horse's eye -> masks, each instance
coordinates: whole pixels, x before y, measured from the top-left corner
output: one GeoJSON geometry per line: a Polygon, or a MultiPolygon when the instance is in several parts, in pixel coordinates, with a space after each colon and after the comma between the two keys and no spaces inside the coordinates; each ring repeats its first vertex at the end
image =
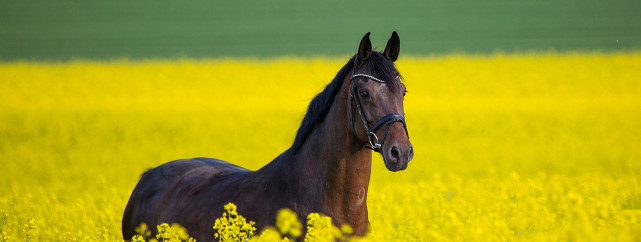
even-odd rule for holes
{"type": "Polygon", "coordinates": [[[359,95],[363,98],[368,98],[369,96],[368,92],[365,90],[361,90],[359,93],[359,95]]]}
{"type": "Polygon", "coordinates": [[[403,96],[405,96],[406,95],[408,91],[406,90],[403,91],[403,96]]]}

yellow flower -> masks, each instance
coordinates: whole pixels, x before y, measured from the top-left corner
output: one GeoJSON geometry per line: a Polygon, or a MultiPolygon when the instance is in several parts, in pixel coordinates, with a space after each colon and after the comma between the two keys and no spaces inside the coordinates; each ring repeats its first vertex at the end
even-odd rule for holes
{"type": "Polygon", "coordinates": [[[252,237],[256,229],[253,221],[247,222],[245,218],[236,211],[237,207],[233,203],[229,203],[224,206],[225,212],[223,212],[222,217],[216,219],[214,223],[213,229],[217,231],[214,235],[215,238],[219,239],[219,241],[227,241],[232,240],[245,241],[252,237]]]}
{"type": "Polygon", "coordinates": [[[149,237],[151,232],[148,230],[148,226],[143,222],[137,227],[135,229],[136,234],[140,235],[145,239],[149,237]]]}
{"type": "Polygon", "coordinates": [[[157,226],[158,232],[156,235],[157,240],[158,239],[162,239],[160,240],[163,241],[166,239],[171,239],[171,236],[170,227],[167,223],[163,223],[157,226]]]}
{"type": "Polygon", "coordinates": [[[343,224],[341,227],[341,232],[346,235],[349,235],[353,233],[353,231],[352,227],[348,224],[343,224]]]}
{"type": "Polygon", "coordinates": [[[307,226],[307,232],[305,236],[305,241],[332,241],[338,239],[343,239],[343,236],[341,232],[338,228],[334,226],[330,217],[317,213],[311,213],[308,215],[307,226]]]}
{"type": "Polygon", "coordinates": [[[286,208],[280,210],[277,214],[276,221],[276,226],[282,235],[290,235],[294,238],[299,237],[302,233],[302,226],[299,220],[297,215],[291,210],[286,208]]]}
{"type": "Polygon", "coordinates": [[[38,232],[37,228],[35,224],[35,220],[33,218],[29,218],[25,224],[24,223],[23,232],[25,233],[26,237],[25,241],[31,241],[32,238],[37,237],[38,233],[38,232]]]}
{"type": "Polygon", "coordinates": [[[145,240],[142,235],[138,234],[137,234],[133,236],[131,240],[133,242],[145,242],[145,240]]]}

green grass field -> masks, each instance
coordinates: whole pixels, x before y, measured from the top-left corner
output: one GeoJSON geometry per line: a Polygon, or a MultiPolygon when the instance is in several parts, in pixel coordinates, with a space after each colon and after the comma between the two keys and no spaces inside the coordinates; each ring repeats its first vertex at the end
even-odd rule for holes
{"type": "Polygon", "coordinates": [[[598,1],[562,0],[524,1],[495,0],[487,1],[412,0],[408,1],[341,1],[337,0],[304,2],[288,0],[260,1],[213,1],[199,0],[183,2],[166,0],[156,1],[145,0],[133,1],[120,0],[106,1],[91,0],[85,1],[9,1],[0,1],[0,60],[28,59],[34,60],[86,58],[94,59],[123,57],[136,58],[151,58],[244,56],[323,55],[335,56],[355,53],[358,40],[368,31],[372,32],[373,43],[381,49],[393,30],[399,31],[403,53],[426,54],[459,52],[478,53],[489,53],[496,50],[511,52],[515,50],[601,50],[612,51],[641,48],[641,1],[631,0],[598,1]]]}

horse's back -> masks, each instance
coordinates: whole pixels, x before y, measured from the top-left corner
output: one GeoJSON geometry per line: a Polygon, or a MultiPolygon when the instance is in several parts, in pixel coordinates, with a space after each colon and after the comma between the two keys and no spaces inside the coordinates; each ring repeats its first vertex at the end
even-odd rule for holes
{"type": "Polygon", "coordinates": [[[186,175],[206,178],[216,176],[221,176],[241,172],[249,172],[249,170],[222,160],[212,158],[200,157],[199,158],[175,160],[164,164],[158,167],[149,170],[143,174],[143,178],[148,173],[152,172],[159,173],[158,175],[162,175],[162,179],[171,178],[175,178],[186,175]]]}
{"type": "Polygon", "coordinates": [[[155,168],[150,169],[143,173],[140,180],[133,191],[123,214],[122,229],[124,239],[129,240],[135,233],[135,228],[144,222],[149,225],[153,226],[157,218],[171,196],[173,191],[179,187],[186,187],[197,190],[203,186],[202,182],[220,177],[251,172],[250,170],[235,165],[218,159],[199,157],[201,158],[185,159],[177,160],[169,162],[155,168]]]}

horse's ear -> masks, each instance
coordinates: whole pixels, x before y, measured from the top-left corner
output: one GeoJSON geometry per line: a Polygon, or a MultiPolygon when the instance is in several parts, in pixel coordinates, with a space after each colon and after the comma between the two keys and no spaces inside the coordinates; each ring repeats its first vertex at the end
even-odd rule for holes
{"type": "Polygon", "coordinates": [[[372,47],[371,42],[369,38],[370,32],[368,32],[362,39],[360,43],[357,55],[357,59],[358,63],[355,63],[359,65],[362,63],[366,61],[366,60],[370,55],[372,51],[372,47]]]}
{"type": "Polygon", "coordinates": [[[394,31],[391,36],[384,51],[384,53],[392,62],[396,61],[399,55],[400,49],[400,39],[396,31],[394,31]]]}

